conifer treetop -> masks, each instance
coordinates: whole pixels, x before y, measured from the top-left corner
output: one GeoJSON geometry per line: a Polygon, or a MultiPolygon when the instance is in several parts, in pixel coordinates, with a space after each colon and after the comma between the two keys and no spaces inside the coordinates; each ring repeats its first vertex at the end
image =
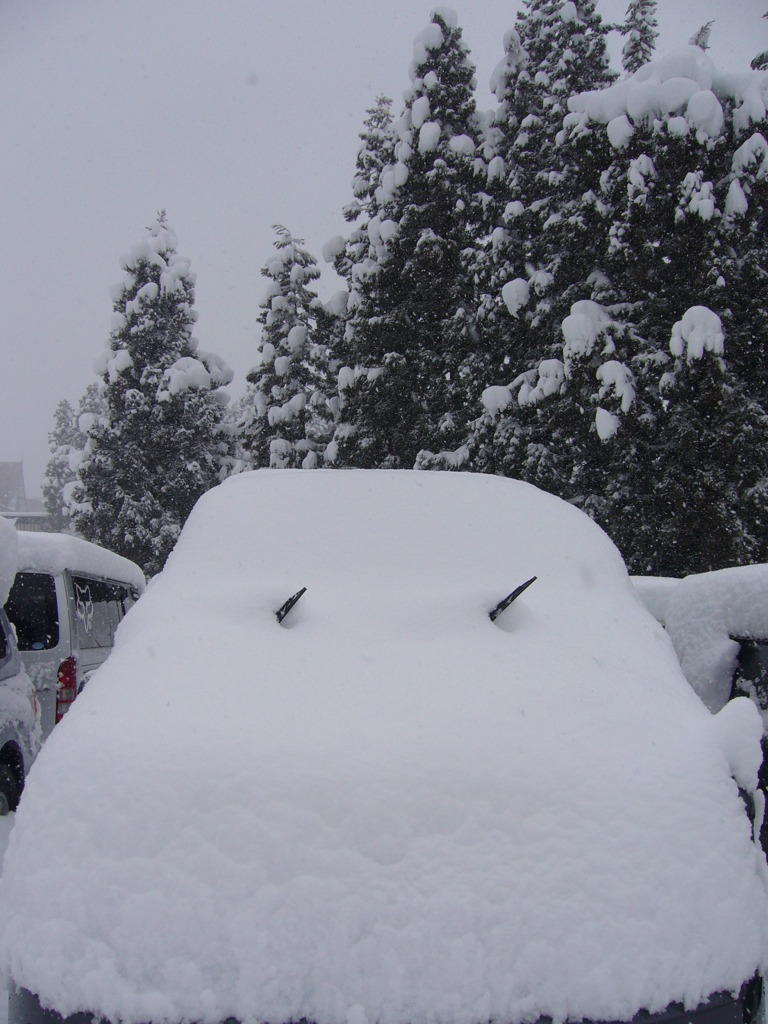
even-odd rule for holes
{"type": "MultiPolygon", "coordinates": [[[[758,54],[751,62],[751,68],[754,70],[768,70],[768,49],[758,54]]],[[[768,11],[761,16],[765,19],[768,19],[768,11]]]]}
{"type": "Polygon", "coordinates": [[[192,332],[197,316],[193,307],[195,277],[188,259],[178,254],[176,237],[162,211],[143,237],[121,261],[123,277],[112,290],[113,307],[112,328],[107,346],[95,363],[105,412],[87,417],[87,439],[70,506],[79,533],[136,561],[149,576],[161,569],[196,499],[220,480],[229,458],[230,443],[223,415],[228,398],[222,387],[232,380],[232,371],[220,357],[201,350],[192,332]]]}
{"type": "Polygon", "coordinates": [[[622,29],[623,33],[627,38],[622,51],[622,67],[628,74],[636,71],[651,59],[655,46],[655,41],[658,37],[658,23],[656,18],[657,0],[630,0],[626,14],[626,19],[622,29]]]}

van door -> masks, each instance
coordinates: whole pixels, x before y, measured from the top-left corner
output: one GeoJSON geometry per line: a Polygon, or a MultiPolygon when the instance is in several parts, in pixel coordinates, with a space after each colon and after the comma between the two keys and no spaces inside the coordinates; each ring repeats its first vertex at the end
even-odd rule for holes
{"type": "Polygon", "coordinates": [[[74,622],[75,626],[78,692],[80,692],[90,676],[106,659],[113,647],[113,627],[110,616],[110,589],[106,580],[71,573],[70,578],[72,590],[71,598],[74,609],[74,622]]]}
{"type": "Polygon", "coordinates": [[[67,596],[63,578],[44,572],[21,571],[17,573],[5,606],[6,612],[15,629],[18,649],[27,673],[34,684],[41,713],[41,724],[43,739],[47,738],[55,724],[57,675],[58,667],[71,653],[71,637],[67,612],[67,596]]]}

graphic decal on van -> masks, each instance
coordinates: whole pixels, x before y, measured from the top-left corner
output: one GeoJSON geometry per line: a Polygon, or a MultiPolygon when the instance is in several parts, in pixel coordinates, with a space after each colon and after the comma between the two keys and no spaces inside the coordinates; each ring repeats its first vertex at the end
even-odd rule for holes
{"type": "Polygon", "coordinates": [[[82,588],[75,582],[76,610],[78,619],[83,623],[86,633],[90,633],[92,628],[94,612],[94,607],[89,586],[82,588]]]}

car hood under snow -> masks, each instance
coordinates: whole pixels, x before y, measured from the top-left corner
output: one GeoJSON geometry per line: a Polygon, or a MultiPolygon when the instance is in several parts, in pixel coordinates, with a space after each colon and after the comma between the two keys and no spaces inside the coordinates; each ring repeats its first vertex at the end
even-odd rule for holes
{"type": "Polygon", "coordinates": [[[712,717],[684,680],[668,638],[637,599],[616,548],[583,513],[527,485],[492,477],[406,472],[277,471],[244,474],[207,493],[194,510],[167,565],[120,626],[115,650],[38,757],[8,850],[0,890],[0,956],[15,981],[65,1013],[83,1009],[126,1021],[314,1021],[324,1024],[471,1024],[491,1020],[628,1019],[641,1008],[658,1011],[675,999],[692,1006],[717,990],[736,990],[765,960],[768,932],[765,860],[754,843],[733,776],[752,789],[759,761],[760,720],[750,701],[739,700],[712,717]],[[501,598],[534,575],[539,579],[492,624],[488,612],[501,598]],[[280,626],[274,612],[302,586],[308,590],[280,626]]]}

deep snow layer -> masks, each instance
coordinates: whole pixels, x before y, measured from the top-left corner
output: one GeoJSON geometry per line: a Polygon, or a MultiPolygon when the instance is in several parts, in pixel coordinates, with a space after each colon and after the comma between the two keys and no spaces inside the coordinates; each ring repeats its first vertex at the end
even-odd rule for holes
{"type": "Polygon", "coordinates": [[[77,537],[61,534],[48,533],[20,532],[18,536],[18,570],[60,572],[66,569],[113,579],[130,584],[140,592],[144,589],[145,579],[141,569],[131,561],[104,548],[77,537]]]}
{"type": "MultiPolygon", "coordinates": [[[[0,873],[1,875],[3,859],[15,818],[15,814],[10,814],[0,818],[0,873]]],[[[6,1024],[7,1020],[7,992],[4,986],[0,984],[0,1024],[6,1024]]]]}
{"type": "Polygon", "coordinates": [[[12,523],[0,516],[0,605],[4,604],[13,581],[16,570],[17,550],[17,535],[12,523]]]}
{"type": "Polygon", "coordinates": [[[286,1021],[476,1024],[490,1019],[621,1019],[679,998],[691,1007],[716,989],[736,990],[763,960],[768,943],[765,861],[756,847],[731,774],[754,786],[762,725],[752,703],[743,699],[713,718],[685,682],[668,638],[638,600],[616,549],[593,523],[572,507],[525,484],[478,475],[280,470],[235,477],[201,499],[165,569],[121,624],[114,653],[51,736],[31,774],[0,878],[0,957],[15,979],[66,1012],[85,1008],[130,1022],[164,1019],[286,1021]],[[539,578],[493,625],[487,613],[506,593],[535,574],[539,578]],[[308,591],[280,627],[273,612],[304,585],[308,591]]]}
{"type": "Polygon", "coordinates": [[[666,628],[676,650],[685,676],[710,710],[718,712],[729,698],[740,646],[733,638],[768,641],[768,563],[735,567],[688,576],[683,579],[644,577],[635,577],[633,581],[647,607],[666,628]]]}

